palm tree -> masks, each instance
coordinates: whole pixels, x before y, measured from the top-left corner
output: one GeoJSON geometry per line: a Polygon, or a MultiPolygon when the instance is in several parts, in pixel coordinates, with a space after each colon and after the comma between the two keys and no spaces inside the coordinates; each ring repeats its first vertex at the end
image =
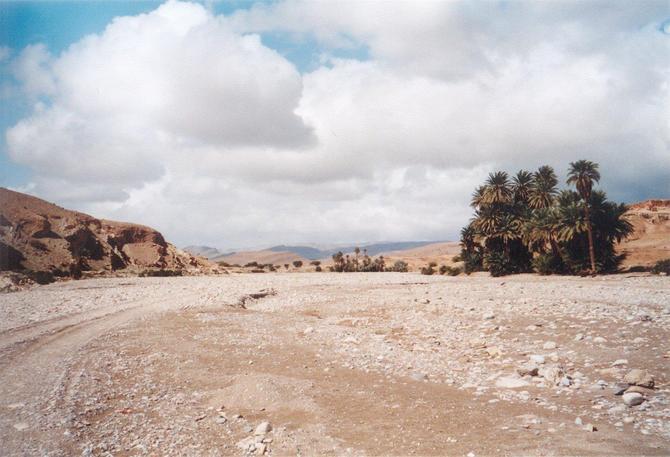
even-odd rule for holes
{"type": "Polygon", "coordinates": [[[529,206],[532,208],[546,208],[552,205],[557,191],[556,188],[558,180],[552,167],[548,166],[542,166],[533,175],[533,181],[529,199],[529,206]]]}
{"type": "Polygon", "coordinates": [[[591,194],[594,183],[599,182],[600,174],[598,171],[598,164],[587,160],[580,160],[575,162],[570,163],[568,174],[567,184],[572,185],[574,184],[583,202],[585,214],[587,234],[588,234],[589,252],[592,274],[596,274],[595,253],[592,229],[590,205],[591,194]]]}
{"type": "Polygon", "coordinates": [[[484,202],[483,199],[486,188],[485,186],[478,186],[475,190],[472,195],[471,202],[470,206],[476,209],[480,207],[484,202]]]}
{"type": "Polygon", "coordinates": [[[514,199],[516,203],[520,203],[528,201],[533,184],[533,175],[529,172],[524,170],[520,170],[515,176],[512,181],[512,190],[514,194],[514,199]]]}
{"type": "Polygon", "coordinates": [[[487,180],[482,199],[484,203],[496,205],[501,204],[507,204],[511,202],[513,195],[512,189],[510,188],[509,177],[507,173],[502,171],[499,171],[494,173],[490,173],[487,180]]]}

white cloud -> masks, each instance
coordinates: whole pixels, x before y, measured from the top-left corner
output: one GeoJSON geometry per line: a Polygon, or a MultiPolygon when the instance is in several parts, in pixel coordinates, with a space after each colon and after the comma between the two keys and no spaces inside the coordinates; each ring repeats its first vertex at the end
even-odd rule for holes
{"type": "Polygon", "coordinates": [[[106,217],[132,220],[156,226],[177,243],[208,243],[222,247],[284,242],[404,239],[441,239],[454,237],[471,212],[467,206],[472,189],[494,166],[511,170],[548,163],[560,168],[578,157],[600,161],[608,190],[624,199],[640,194],[663,196],[670,193],[670,97],[667,35],[658,31],[659,3],[647,2],[635,9],[624,5],[604,12],[585,3],[476,4],[448,2],[374,3],[290,2],[261,6],[227,17],[216,17],[197,4],[169,2],[150,14],[115,19],[102,34],[85,37],[61,55],[51,57],[43,46],[26,47],[17,61],[18,75],[31,96],[49,95],[50,105],[37,104],[33,113],[6,132],[11,157],[35,170],[34,193],[106,217]],[[312,72],[302,75],[281,55],[264,45],[254,32],[277,31],[314,34],[326,47],[369,46],[371,61],[341,59],[326,60],[312,72]],[[633,192],[625,188],[639,175],[650,177],[633,192]]]}

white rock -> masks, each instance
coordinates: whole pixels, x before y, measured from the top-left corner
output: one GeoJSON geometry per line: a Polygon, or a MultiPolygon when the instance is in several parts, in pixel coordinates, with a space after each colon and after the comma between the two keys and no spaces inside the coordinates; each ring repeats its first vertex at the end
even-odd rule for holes
{"type": "Polygon", "coordinates": [[[575,341],[579,341],[583,340],[584,336],[582,333],[578,333],[575,337],[574,339],[575,341]]]}
{"type": "Polygon", "coordinates": [[[529,383],[522,379],[511,377],[501,377],[495,383],[496,387],[503,388],[510,388],[512,389],[517,388],[524,387],[529,385],[529,383]]]}
{"type": "Polygon", "coordinates": [[[621,366],[629,364],[627,359],[618,359],[612,363],[612,366],[621,366]]]}
{"type": "Polygon", "coordinates": [[[23,422],[21,422],[13,424],[13,427],[18,431],[23,431],[29,428],[29,426],[27,423],[23,422]]]}
{"type": "Polygon", "coordinates": [[[264,435],[268,433],[272,430],[272,426],[269,422],[265,421],[266,422],[261,422],[256,428],[254,432],[255,435],[264,435]]]}
{"type": "Polygon", "coordinates": [[[530,361],[531,361],[537,364],[544,364],[545,362],[545,357],[542,355],[541,355],[534,354],[529,356],[530,361]]]}
{"type": "Polygon", "coordinates": [[[593,342],[599,344],[606,343],[607,341],[605,338],[601,337],[595,337],[594,339],[593,337],[593,342]]]}
{"type": "Polygon", "coordinates": [[[557,348],[557,343],[553,341],[547,341],[549,342],[545,342],[543,346],[543,349],[548,350],[552,350],[557,348]]]}
{"type": "Polygon", "coordinates": [[[576,426],[577,424],[579,427],[583,423],[581,418],[579,417],[577,417],[574,422],[576,426]]]}
{"type": "Polygon", "coordinates": [[[639,405],[645,401],[645,400],[642,394],[635,392],[626,392],[628,393],[624,393],[623,398],[624,403],[628,406],[634,406],[639,405]]]}

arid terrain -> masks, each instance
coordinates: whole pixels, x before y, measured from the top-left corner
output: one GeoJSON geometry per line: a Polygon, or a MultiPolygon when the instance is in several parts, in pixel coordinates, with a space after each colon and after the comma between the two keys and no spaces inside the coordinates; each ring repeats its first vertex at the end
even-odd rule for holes
{"type": "Polygon", "coordinates": [[[670,278],[662,276],[618,275],[592,278],[519,276],[505,278],[424,276],[413,274],[283,274],[204,276],[163,278],[114,278],[61,282],[0,295],[0,438],[3,456],[52,455],[365,455],[669,455],[670,446],[670,278]]]}

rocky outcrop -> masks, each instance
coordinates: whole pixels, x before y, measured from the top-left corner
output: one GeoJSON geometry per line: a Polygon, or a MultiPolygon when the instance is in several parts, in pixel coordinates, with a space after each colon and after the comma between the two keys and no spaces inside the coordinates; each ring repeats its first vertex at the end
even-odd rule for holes
{"type": "Polygon", "coordinates": [[[134,224],[98,219],[83,213],[68,210],[35,197],[0,188],[0,271],[23,271],[63,277],[80,277],[87,274],[120,272],[137,273],[147,270],[173,270],[183,274],[215,271],[217,267],[209,261],[179,250],[165,240],[161,233],[149,227],[134,224]]]}
{"type": "Polygon", "coordinates": [[[618,246],[618,250],[625,253],[627,257],[624,262],[624,266],[649,266],[662,259],[670,258],[670,199],[653,199],[629,205],[629,208],[625,216],[628,221],[632,223],[635,231],[630,237],[618,246]]]}

